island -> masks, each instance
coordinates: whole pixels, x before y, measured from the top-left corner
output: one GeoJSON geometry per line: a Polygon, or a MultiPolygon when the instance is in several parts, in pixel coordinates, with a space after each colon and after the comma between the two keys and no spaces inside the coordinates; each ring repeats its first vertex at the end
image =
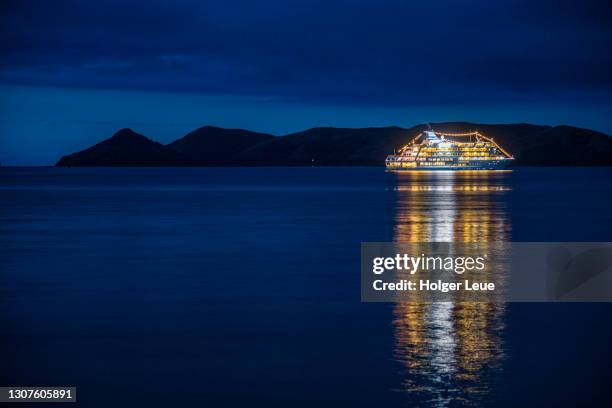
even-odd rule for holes
{"type": "Polygon", "coordinates": [[[464,122],[445,122],[419,125],[410,128],[390,127],[352,128],[318,127],[295,133],[279,136],[240,129],[229,129],[211,126],[201,127],[170,143],[164,145],[130,129],[121,129],[109,138],[81,151],[63,156],[55,165],[67,167],[86,167],[217,166],[384,166],[387,155],[401,148],[421,132],[431,127],[440,132],[467,132],[478,131],[486,134],[514,155],[513,166],[612,166],[612,137],[601,132],[570,126],[550,126],[527,124],[480,124],[464,122]]]}

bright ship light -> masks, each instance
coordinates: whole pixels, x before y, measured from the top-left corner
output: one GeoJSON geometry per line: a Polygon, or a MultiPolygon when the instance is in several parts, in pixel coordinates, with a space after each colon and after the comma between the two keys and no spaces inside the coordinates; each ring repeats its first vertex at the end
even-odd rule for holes
{"type": "Polygon", "coordinates": [[[456,133],[437,132],[432,130],[427,130],[415,137],[411,142],[400,149],[398,154],[389,155],[386,160],[386,167],[391,169],[404,170],[445,170],[449,171],[466,170],[495,170],[504,169],[514,158],[491,138],[485,136],[478,132],[456,133]],[[470,138],[466,141],[452,140],[454,138],[470,138]]]}

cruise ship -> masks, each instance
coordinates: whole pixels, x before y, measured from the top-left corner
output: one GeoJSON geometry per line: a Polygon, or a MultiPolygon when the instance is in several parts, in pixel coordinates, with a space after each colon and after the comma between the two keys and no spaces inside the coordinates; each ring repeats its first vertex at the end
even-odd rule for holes
{"type": "Polygon", "coordinates": [[[386,165],[387,169],[406,170],[490,170],[503,169],[515,158],[489,138],[476,131],[467,133],[446,133],[434,131],[430,129],[417,135],[408,145],[403,147],[393,155],[389,155],[386,159],[386,165]]]}

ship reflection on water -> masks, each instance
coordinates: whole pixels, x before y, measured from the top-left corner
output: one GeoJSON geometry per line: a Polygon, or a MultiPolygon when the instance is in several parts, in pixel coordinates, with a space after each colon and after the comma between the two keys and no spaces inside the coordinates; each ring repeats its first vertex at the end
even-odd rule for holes
{"type": "MultiPolygon", "coordinates": [[[[423,399],[433,406],[479,405],[492,397],[489,393],[500,372],[505,353],[502,337],[504,326],[505,306],[499,303],[463,301],[459,292],[453,302],[428,303],[415,301],[395,303],[393,310],[393,324],[395,336],[394,358],[401,364],[403,381],[399,388],[423,399]]],[[[509,172],[397,172],[395,229],[394,240],[408,242],[482,242],[501,242],[510,240],[511,226],[504,197],[509,191],[509,172]]]]}

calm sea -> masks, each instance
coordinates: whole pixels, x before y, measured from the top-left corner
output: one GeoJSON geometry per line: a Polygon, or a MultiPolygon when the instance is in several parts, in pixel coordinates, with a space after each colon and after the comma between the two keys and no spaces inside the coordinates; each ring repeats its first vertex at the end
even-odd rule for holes
{"type": "Polygon", "coordinates": [[[155,169],[0,168],[0,385],[76,385],[79,402],[86,406],[159,406],[194,405],[223,406],[453,406],[581,405],[606,396],[610,378],[612,304],[521,304],[419,303],[369,304],[360,302],[359,258],[361,241],[612,241],[612,168],[522,168],[506,173],[390,173],[381,168],[219,168],[155,169]]]}

